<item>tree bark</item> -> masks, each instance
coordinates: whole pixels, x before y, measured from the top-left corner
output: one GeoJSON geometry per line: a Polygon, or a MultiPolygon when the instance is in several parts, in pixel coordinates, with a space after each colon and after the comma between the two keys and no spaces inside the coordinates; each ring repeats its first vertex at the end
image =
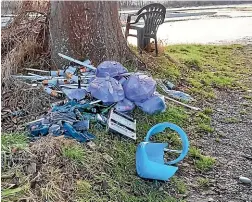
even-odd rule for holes
{"type": "Polygon", "coordinates": [[[96,65],[105,60],[114,60],[122,63],[128,60],[137,60],[136,56],[131,52],[127,45],[126,39],[124,38],[121,27],[118,14],[118,3],[114,1],[92,1],[87,2],[77,1],[51,1],[50,29],[51,45],[51,49],[52,57],[58,67],[69,62],[59,57],[58,52],[72,57],[78,59],[90,58],[92,62],[96,65]]]}

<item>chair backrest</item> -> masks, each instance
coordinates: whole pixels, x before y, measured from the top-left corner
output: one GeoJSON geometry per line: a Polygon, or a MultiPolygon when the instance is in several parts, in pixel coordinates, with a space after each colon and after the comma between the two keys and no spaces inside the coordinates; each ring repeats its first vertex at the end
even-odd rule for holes
{"type": "Polygon", "coordinates": [[[150,4],[145,6],[138,11],[137,14],[138,15],[144,12],[148,12],[155,11],[163,13],[165,16],[166,12],[166,9],[162,4],[158,3],[152,3],[154,4],[150,4]]]}
{"type": "Polygon", "coordinates": [[[158,29],[159,25],[163,23],[165,18],[165,14],[161,12],[157,11],[151,11],[149,12],[145,12],[140,14],[137,18],[135,22],[137,23],[140,19],[143,19],[144,21],[144,35],[155,35],[158,29]]]}

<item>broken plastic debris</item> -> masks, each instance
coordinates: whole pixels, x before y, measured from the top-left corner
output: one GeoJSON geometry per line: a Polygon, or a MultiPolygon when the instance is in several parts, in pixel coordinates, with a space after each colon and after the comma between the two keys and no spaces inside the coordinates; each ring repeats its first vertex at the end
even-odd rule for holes
{"type": "Polygon", "coordinates": [[[148,132],[145,138],[144,142],[142,142],[138,145],[136,153],[136,167],[137,173],[140,177],[148,179],[164,180],[165,181],[174,175],[179,168],[171,165],[177,163],[184,159],[187,154],[189,150],[189,142],[186,133],[178,126],[174,124],[167,122],[163,122],[165,123],[160,123],[152,127],[148,132]],[[167,162],[164,161],[164,151],[168,144],[169,143],[162,143],[150,142],[150,138],[155,135],[164,131],[166,128],[170,128],[178,133],[181,139],[183,148],[182,151],[178,151],[180,154],[178,158],[174,160],[167,162]]]}

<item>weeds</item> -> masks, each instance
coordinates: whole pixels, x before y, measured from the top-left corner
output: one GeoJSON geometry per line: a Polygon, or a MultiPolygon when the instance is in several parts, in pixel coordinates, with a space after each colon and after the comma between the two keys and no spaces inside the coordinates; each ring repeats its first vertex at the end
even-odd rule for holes
{"type": "Polygon", "coordinates": [[[201,188],[205,188],[209,187],[210,183],[208,178],[203,178],[201,177],[197,179],[198,186],[201,188]]]}
{"type": "Polygon", "coordinates": [[[229,124],[241,122],[240,121],[238,118],[234,117],[227,117],[229,118],[224,118],[222,122],[229,124]]]}
{"type": "Polygon", "coordinates": [[[79,163],[83,162],[84,158],[84,152],[83,148],[79,145],[73,145],[69,146],[64,146],[62,149],[62,155],[67,158],[75,162],[79,163]]]}
{"type": "Polygon", "coordinates": [[[196,164],[195,164],[197,169],[201,171],[207,171],[213,168],[214,165],[216,161],[213,157],[208,156],[204,156],[202,154],[199,160],[196,160],[196,164]]]}
{"type": "Polygon", "coordinates": [[[191,147],[189,151],[189,156],[193,158],[194,160],[195,158],[195,165],[196,169],[197,169],[204,172],[204,171],[208,171],[208,170],[212,169],[216,161],[213,157],[207,156],[202,155],[200,151],[200,150],[195,147],[191,147]]]}
{"type": "Polygon", "coordinates": [[[8,133],[3,133],[1,136],[1,150],[4,151],[10,152],[13,149],[18,150],[22,150],[26,148],[27,148],[28,144],[28,138],[26,134],[22,133],[14,133],[6,134],[8,133]]]}
{"type": "Polygon", "coordinates": [[[174,186],[178,193],[183,194],[185,194],[187,190],[186,184],[182,181],[184,180],[179,179],[179,178],[175,176],[170,179],[172,180],[170,180],[172,185],[174,186]]]}

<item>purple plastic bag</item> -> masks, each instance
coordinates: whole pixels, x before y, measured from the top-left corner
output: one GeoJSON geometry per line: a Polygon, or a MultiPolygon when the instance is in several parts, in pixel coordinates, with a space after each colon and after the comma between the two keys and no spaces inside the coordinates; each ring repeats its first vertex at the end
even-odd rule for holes
{"type": "Polygon", "coordinates": [[[118,62],[114,61],[105,61],[103,62],[97,66],[96,72],[96,76],[99,77],[105,77],[107,76],[114,77],[121,76],[119,75],[127,72],[129,71],[123,66],[123,65],[118,62]]]}
{"type": "Polygon", "coordinates": [[[146,75],[142,75],[134,74],[130,76],[128,80],[126,80],[123,84],[124,91],[125,93],[125,97],[130,100],[134,102],[140,102],[145,100],[152,96],[156,89],[156,82],[150,77],[146,75]]]}
{"type": "Polygon", "coordinates": [[[153,114],[163,112],[166,110],[166,106],[164,98],[165,97],[155,94],[154,95],[146,100],[147,101],[141,102],[137,102],[135,103],[140,109],[148,114],[153,114]]]}
{"type": "Polygon", "coordinates": [[[90,92],[92,96],[96,98],[97,99],[102,100],[102,102],[108,103],[112,102],[117,102],[123,100],[125,96],[124,95],[124,91],[122,85],[115,79],[111,77],[101,78],[103,77],[96,77],[90,84],[88,88],[88,92],[90,92]]]}

